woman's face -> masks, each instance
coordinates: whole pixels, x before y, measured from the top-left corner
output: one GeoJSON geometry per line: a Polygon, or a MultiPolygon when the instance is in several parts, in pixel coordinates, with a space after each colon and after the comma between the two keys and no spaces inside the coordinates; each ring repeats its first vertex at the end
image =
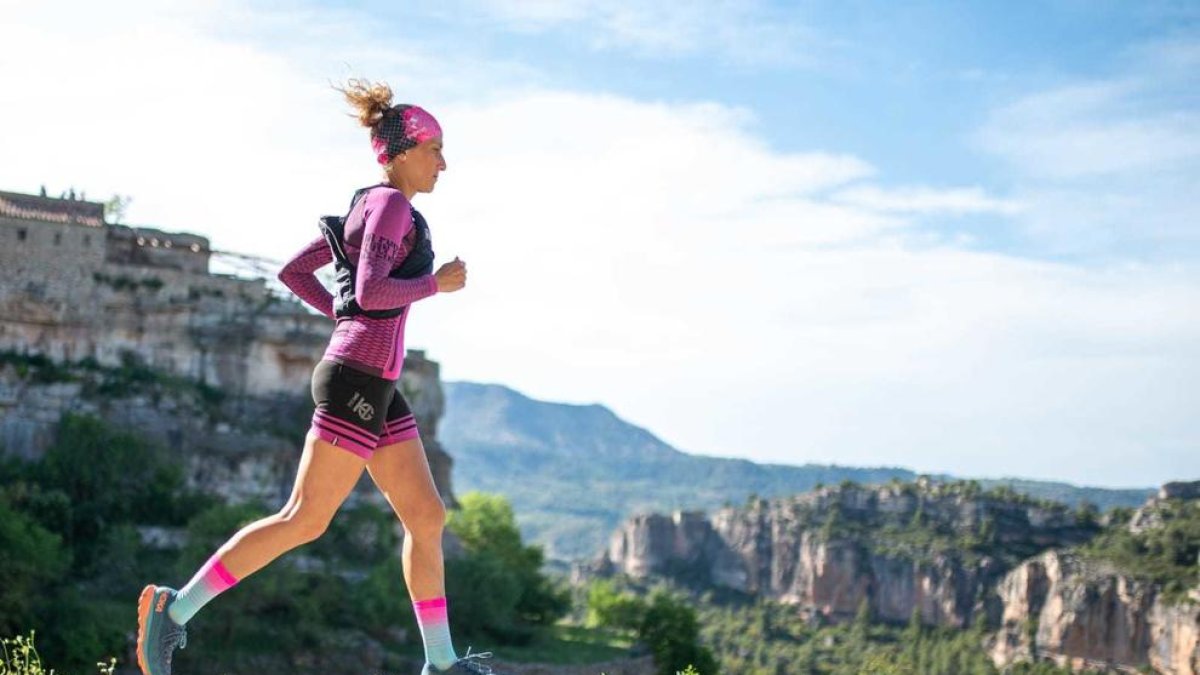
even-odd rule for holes
{"type": "Polygon", "coordinates": [[[414,193],[419,192],[429,193],[433,191],[439,174],[447,168],[443,153],[443,140],[441,136],[436,136],[417,145],[396,157],[394,167],[399,170],[401,182],[411,187],[414,193]]]}

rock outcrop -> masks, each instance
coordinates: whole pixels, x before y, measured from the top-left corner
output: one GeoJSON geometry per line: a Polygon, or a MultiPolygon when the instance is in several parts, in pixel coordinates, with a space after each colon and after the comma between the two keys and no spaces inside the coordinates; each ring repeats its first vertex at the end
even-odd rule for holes
{"type": "Polygon", "coordinates": [[[851,485],[823,489],[786,499],[756,500],[744,508],[725,508],[708,517],[698,513],[677,513],[672,517],[645,514],[630,519],[613,535],[606,554],[593,568],[597,574],[620,572],[637,578],[662,574],[693,585],[724,587],[797,605],[805,612],[835,620],[849,619],[865,601],[875,616],[886,621],[906,622],[916,607],[926,623],[960,627],[969,626],[980,613],[996,615],[1000,606],[987,604],[986,591],[1019,560],[1018,552],[1035,552],[1052,545],[1085,541],[1095,530],[1064,506],[1008,495],[985,494],[969,483],[949,485],[923,480],[914,485],[897,483],[874,487],[851,485]]]}
{"type": "Polygon", "coordinates": [[[996,588],[1003,603],[1002,626],[989,647],[994,661],[1000,668],[1017,661],[1048,660],[1078,669],[1093,668],[1138,672],[1139,668],[1152,667],[1155,672],[1179,675],[1200,674],[1200,595],[1194,591],[1191,598],[1166,599],[1155,584],[1124,574],[1110,565],[1051,550],[1011,571],[996,588]]]}
{"type": "MultiPolygon", "coordinates": [[[[186,467],[185,474],[189,486],[231,502],[254,500],[279,505],[289,495],[312,412],[312,401],[307,393],[229,396],[219,390],[142,366],[119,369],[53,363],[45,359],[10,359],[0,362],[0,452],[31,459],[37,458],[52,442],[63,414],[88,414],[147,438],[164,447],[186,467]]],[[[456,506],[450,481],[451,460],[437,439],[437,427],[445,409],[438,364],[425,358],[423,351],[409,351],[400,385],[413,408],[435,481],[448,506],[456,506]]],[[[377,492],[365,477],[357,492],[364,497],[377,492]]]]}
{"type": "Polygon", "coordinates": [[[1023,564],[1008,574],[998,586],[997,592],[1005,604],[1002,615],[1003,628],[997,635],[991,652],[998,664],[1004,665],[1018,660],[1051,659],[1077,667],[1098,666],[1113,668],[1124,664],[1134,668],[1144,663],[1151,639],[1148,617],[1155,600],[1154,586],[1115,573],[1111,568],[1085,564],[1075,555],[1051,550],[1023,564]]]}
{"type": "MultiPolygon", "coordinates": [[[[995,590],[1003,606],[1001,628],[991,640],[990,653],[997,666],[1002,668],[1017,661],[1047,660],[1076,669],[1090,668],[1121,672],[1143,672],[1147,668],[1169,675],[1200,675],[1200,562],[1192,579],[1197,585],[1187,593],[1167,593],[1160,585],[1126,571],[1093,552],[1085,554],[1053,549],[1021,564],[1006,575],[995,590]]],[[[1200,497],[1200,482],[1168,484],[1134,515],[1127,527],[1135,537],[1164,526],[1170,515],[1169,506],[1200,497]]]]}
{"type": "Polygon", "coordinates": [[[702,513],[644,514],[632,518],[613,534],[609,548],[583,575],[621,573],[637,578],[660,576],[700,588],[727,588],[795,605],[804,615],[846,621],[865,602],[876,619],[903,623],[917,610],[924,622],[961,628],[981,620],[993,631],[986,646],[1001,671],[1020,661],[1049,661],[1077,670],[1200,675],[1200,562],[1197,558],[1196,524],[1200,518],[1200,482],[1167,484],[1126,522],[1113,522],[1104,535],[1130,538],[1128,549],[1162,557],[1166,546],[1177,571],[1169,588],[1122,568],[1105,557],[1106,548],[1089,543],[1101,530],[1093,514],[1001,492],[981,493],[970,484],[938,484],[923,479],[916,484],[826,488],[788,499],[752,500],[746,507],[721,509],[709,517],[702,513]],[[1169,537],[1153,539],[1155,529],[1175,526],[1169,537]]]}
{"type": "Polygon", "coordinates": [[[439,441],[438,429],[446,408],[445,397],[440,376],[439,364],[426,358],[424,350],[408,350],[405,360],[399,388],[404,394],[417,421],[422,441],[434,480],[447,506],[455,509],[458,505],[453,493],[451,480],[453,460],[439,441]]]}
{"type": "Polygon", "coordinates": [[[1128,525],[1128,529],[1132,534],[1137,534],[1163,526],[1163,505],[1172,500],[1189,501],[1200,500],[1200,481],[1192,482],[1172,482],[1164,484],[1159,490],[1156,496],[1152,497],[1136,510],[1128,525]]]}

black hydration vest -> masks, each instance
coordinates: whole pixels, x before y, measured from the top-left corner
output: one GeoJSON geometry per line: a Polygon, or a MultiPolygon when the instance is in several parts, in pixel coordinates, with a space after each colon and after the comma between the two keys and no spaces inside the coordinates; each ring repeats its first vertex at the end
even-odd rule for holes
{"type": "MultiPolygon", "coordinates": [[[[407,306],[378,310],[363,310],[355,298],[356,268],[346,253],[345,242],[345,228],[347,219],[351,217],[359,200],[369,191],[379,185],[358,189],[353,196],[347,216],[324,216],[319,219],[319,227],[330,247],[334,258],[336,291],[333,310],[336,318],[351,317],[361,315],[375,319],[390,318],[402,315],[407,306]]],[[[432,273],[434,257],[426,221],[420,213],[412,208],[412,215],[415,235],[413,248],[397,268],[388,273],[390,278],[411,279],[432,273]]]]}

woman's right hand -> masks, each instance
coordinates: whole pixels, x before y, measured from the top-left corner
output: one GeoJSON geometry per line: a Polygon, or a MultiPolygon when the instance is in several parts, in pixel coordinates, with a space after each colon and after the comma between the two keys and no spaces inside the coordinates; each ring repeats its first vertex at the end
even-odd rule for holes
{"type": "Polygon", "coordinates": [[[444,264],[436,271],[435,278],[438,292],[453,292],[461,289],[465,286],[466,280],[466,268],[465,263],[456,257],[453,261],[444,264]]]}

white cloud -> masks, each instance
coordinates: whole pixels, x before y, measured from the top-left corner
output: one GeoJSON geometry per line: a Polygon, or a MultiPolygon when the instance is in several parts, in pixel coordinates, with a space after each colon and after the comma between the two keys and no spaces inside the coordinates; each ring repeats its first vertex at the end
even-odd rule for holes
{"type": "Polygon", "coordinates": [[[1121,70],[1108,78],[1071,83],[1026,95],[998,108],[987,119],[973,139],[986,151],[1002,159],[1011,173],[1012,197],[1025,207],[1015,218],[1030,245],[1041,253],[1103,260],[1128,256],[1141,259],[1195,260],[1200,250],[1200,203],[1192,196],[1200,192],[1200,115],[1196,112],[1194,88],[1196,55],[1200,46],[1195,40],[1173,40],[1146,44],[1130,50],[1121,70]]]}
{"type": "Polygon", "coordinates": [[[208,234],[219,246],[282,259],[315,234],[315,215],[342,209],[351,190],[377,178],[364,138],[327,84],[345,59],[368,58],[374,72],[438,114],[447,130],[448,170],[436,193],[416,202],[431,221],[438,255],[466,259],[472,273],[469,289],[420,303],[410,323],[409,347],[426,348],[450,379],[504,382],[537,397],[603,402],[689,450],[777,460],[906,465],[928,470],[1049,476],[1092,482],[1145,484],[1200,472],[1200,461],[1181,450],[1196,445],[1194,396],[1200,328],[1197,269],[1124,266],[1082,268],[964,250],[918,231],[924,213],[1007,213],[1026,197],[997,198],[981,188],[927,186],[890,189],[868,160],[840,153],[780,153],[755,134],[753,112],[715,102],[679,105],[638,101],[598,93],[551,91],[523,78],[521,64],[443,60],[415,45],[350,40],[353,17],[306,16],[300,23],[322,27],[289,40],[288,17],[199,4],[183,19],[145,5],[134,24],[100,10],[72,25],[51,20],[44,9],[16,9],[0,51],[6,124],[0,131],[0,187],[33,190],[38,182],[135,195],[131,220],[208,234]],[[212,30],[229,11],[237,11],[245,37],[212,30]],[[1119,461],[1133,452],[1144,458],[1135,468],[1119,461]],[[37,73],[15,64],[40,63],[37,73]]]}
{"type": "Polygon", "coordinates": [[[1028,96],[997,111],[985,125],[979,136],[984,148],[1008,160],[1030,175],[1054,179],[1062,179],[1172,168],[1200,159],[1200,115],[1189,109],[1139,110],[1136,105],[1143,87],[1132,81],[1110,81],[1069,86],[1028,96]]]}
{"type": "Polygon", "coordinates": [[[931,214],[935,213],[964,214],[984,213],[1013,214],[1021,211],[1021,205],[1014,201],[990,196],[980,187],[939,189],[921,186],[887,189],[874,186],[856,186],[839,191],[831,197],[835,202],[852,205],[873,211],[915,214],[931,214]]]}

